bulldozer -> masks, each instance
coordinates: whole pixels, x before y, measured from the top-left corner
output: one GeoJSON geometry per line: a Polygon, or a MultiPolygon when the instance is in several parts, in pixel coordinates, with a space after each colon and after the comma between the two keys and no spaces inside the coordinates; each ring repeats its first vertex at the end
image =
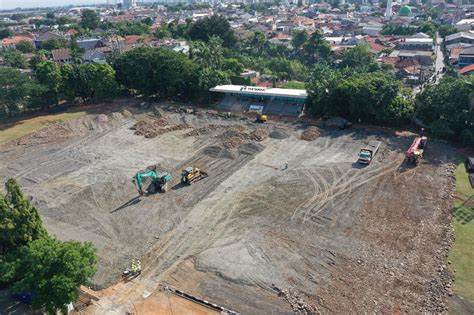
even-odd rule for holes
{"type": "Polygon", "coordinates": [[[137,172],[133,179],[133,180],[140,195],[156,193],[157,191],[164,192],[168,191],[168,184],[172,178],[170,174],[166,172],[159,172],[155,170],[150,170],[146,171],[141,171],[137,172]],[[151,178],[151,183],[145,192],[143,186],[143,179],[147,177],[151,178]]]}
{"type": "Polygon", "coordinates": [[[188,167],[182,170],[181,183],[185,185],[190,185],[194,182],[202,179],[208,177],[208,176],[207,172],[205,172],[196,167],[188,167]]]}

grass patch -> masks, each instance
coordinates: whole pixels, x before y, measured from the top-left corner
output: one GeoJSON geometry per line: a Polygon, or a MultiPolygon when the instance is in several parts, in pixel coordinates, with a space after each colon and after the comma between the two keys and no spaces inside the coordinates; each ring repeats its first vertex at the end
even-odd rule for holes
{"type": "Polygon", "coordinates": [[[471,188],[466,170],[463,162],[459,162],[455,172],[456,182],[456,192],[454,217],[454,221],[453,225],[456,238],[455,242],[450,252],[449,257],[452,269],[456,269],[455,277],[455,281],[453,289],[455,293],[474,303],[474,189],[471,188]]]}
{"type": "Polygon", "coordinates": [[[53,122],[64,121],[80,117],[85,115],[87,113],[84,111],[78,111],[76,112],[68,112],[56,114],[47,115],[21,120],[14,119],[5,121],[0,123],[0,145],[1,145],[10,141],[39,130],[43,128],[47,127],[47,125],[53,122]]]}

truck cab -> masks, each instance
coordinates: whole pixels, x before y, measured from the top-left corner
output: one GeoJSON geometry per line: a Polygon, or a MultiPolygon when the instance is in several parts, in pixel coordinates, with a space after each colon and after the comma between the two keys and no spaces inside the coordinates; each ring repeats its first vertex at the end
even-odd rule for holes
{"type": "Polygon", "coordinates": [[[369,141],[368,145],[362,148],[361,149],[358,155],[358,162],[364,164],[370,164],[380,147],[381,143],[380,141],[372,140],[370,141],[369,141]]]}
{"type": "Polygon", "coordinates": [[[359,153],[359,160],[358,158],[359,163],[366,164],[370,164],[370,163],[372,159],[372,152],[367,150],[361,150],[359,153]]]}

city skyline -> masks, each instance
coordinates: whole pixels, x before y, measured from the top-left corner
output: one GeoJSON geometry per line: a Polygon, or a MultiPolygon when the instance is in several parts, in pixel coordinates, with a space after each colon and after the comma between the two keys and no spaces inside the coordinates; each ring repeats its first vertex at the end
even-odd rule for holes
{"type": "Polygon", "coordinates": [[[17,8],[21,8],[25,9],[29,8],[48,7],[62,6],[75,5],[102,4],[107,3],[107,0],[22,0],[18,1],[10,0],[0,0],[0,10],[9,10],[17,8]]]}

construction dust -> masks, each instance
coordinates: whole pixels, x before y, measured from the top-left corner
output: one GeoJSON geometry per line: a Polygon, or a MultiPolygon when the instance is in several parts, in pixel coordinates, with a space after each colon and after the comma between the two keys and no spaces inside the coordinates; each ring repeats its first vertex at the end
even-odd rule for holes
{"type": "Polygon", "coordinates": [[[113,290],[116,298],[99,305],[96,314],[114,313],[116,305],[128,305],[129,293],[148,288],[151,282],[165,283],[243,314],[319,313],[442,313],[450,276],[443,266],[451,240],[451,197],[454,185],[452,175],[456,150],[444,143],[430,140],[421,163],[415,168],[403,168],[404,152],[413,138],[391,136],[376,130],[345,130],[309,128],[300,136],[298,128],[288,124],[274,122],[264,125],[203,113],[196,115],[179,112],[160,111],[160,118],[152,118],[153,108],[146,116],[118,111],[109,115],[90,115],[66,122],[53,124],[40,131],[0,146],[0,178],[16,177],[39,212],[48,232],[64,240],[92,241],[97,248],[100,261],[91,285],[96,290],[120,282],[122,272],[134,257],[142,258],[143,274],[127,284],[130,291],[113,290]],[[168,192],[140,197],[131,179],[137,172],[151,165],[159,165],[159,170],[169,172],[173,178],[168,192]],[[374,138],[384,142],[371,164],[364,168],[357,163],[359,149],[374,138]],[[189,166],[198,167],[210,175],[188,186],[180,185],[181,170],[189,166]]]}

